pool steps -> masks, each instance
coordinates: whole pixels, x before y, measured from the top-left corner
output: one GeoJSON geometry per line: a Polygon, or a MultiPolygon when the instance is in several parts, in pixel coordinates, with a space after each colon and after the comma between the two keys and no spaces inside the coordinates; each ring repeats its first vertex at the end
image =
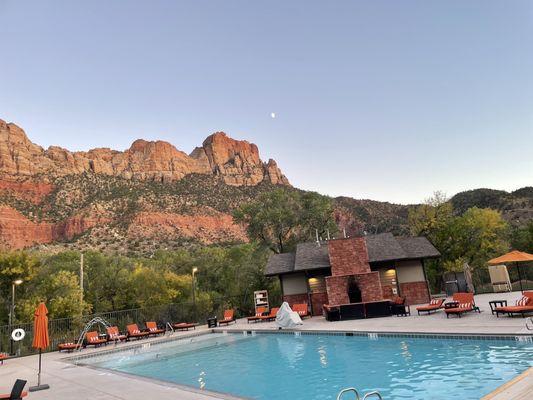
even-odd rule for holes
{"type": "MultiPolygon", "coordinates": [[[[353,392],[356,396],[356,400],[361,400],[359,392],[355,388],[351,387],[350,388],[346,388],[340,391],[336,398],[337,400],[341,400],[345,393],[353,392]]],[[[372,391],[367,393],[363,396],[363,400],[368,399],[371,397],[376,397],[381,400],[383,400],[382,396],[381,395],[378,391],[372,391]]]]}

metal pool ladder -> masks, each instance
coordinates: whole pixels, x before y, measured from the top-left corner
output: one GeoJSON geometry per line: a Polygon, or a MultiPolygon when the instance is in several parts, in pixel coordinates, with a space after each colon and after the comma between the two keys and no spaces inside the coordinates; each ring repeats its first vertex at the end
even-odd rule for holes
{"type": "MultiPolygon", "coordinates": [[[[344,394],[350,392],[351,392],[355,393],[356,399],[357,400],[361,400],[359,393],[355,388],[351,387],[350,388],[346,388],[340,391],[336,399],[341,400],[344,394]]],[[[368,399],[373,396],[378,398],[380,400],[384,400],[378,391],[367,392],[363,397],[363,400],[368,399]]]]}

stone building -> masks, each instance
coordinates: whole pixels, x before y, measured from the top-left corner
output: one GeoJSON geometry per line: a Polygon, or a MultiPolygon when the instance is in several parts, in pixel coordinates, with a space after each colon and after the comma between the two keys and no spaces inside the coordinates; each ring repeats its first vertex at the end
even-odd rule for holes
{"type": "Polygon", "coordinates": [[[265,276],[279,276],[284,300],[291,305],[295,303],[306,303],[310,305],[313,315],[322,315],[322,308],[324,304],[334,305],[385,300],[397,295],[405,297],[408,304],[417,304],[429,302],[430,294],[424,267],[424,260],[438,258],[441,253],[424,237],[396,237],[388,233],[360,237],[335,239],[324,242],[312,242],[298,244],[295,253],[274,254],[270,257],[265,270],[265,276]]]}

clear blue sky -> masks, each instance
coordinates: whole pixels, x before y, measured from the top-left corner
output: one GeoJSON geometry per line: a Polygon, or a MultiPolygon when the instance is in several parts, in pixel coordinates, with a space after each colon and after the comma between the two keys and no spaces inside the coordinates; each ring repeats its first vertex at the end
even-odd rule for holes
{"type": "Polygon", "coordinates": [[[20,124],[33,141],[46,147],[53,144],[76,150],[103,147],[126,149],[135,138],[165,139],[188,153],[213,131],[223,130],[232,137],[256,142],[264,159],[274,158],[295,186],[324,193],[405,203],[421,201],[437,189],[450,195],[466,189],[487,187],[510,190],[533,183],[533,1],[261,1],[34,1],[0,0],[0,49],[0,118],[20,124]]]}

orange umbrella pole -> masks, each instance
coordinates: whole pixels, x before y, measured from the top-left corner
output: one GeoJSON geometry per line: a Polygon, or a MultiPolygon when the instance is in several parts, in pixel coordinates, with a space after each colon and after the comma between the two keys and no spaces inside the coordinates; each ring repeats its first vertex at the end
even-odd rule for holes
{"type": "Polygon", "coordinates": [[[44,303],[41,303],[37,308],[34,315],[34,330],[33,347],[39,350],[39,363],[38,382],[37,386],[33,386],[29,388],[30,393],[31,392],[47,389],[50,387],[46,384],[41,384],[42,360],[42,349],[46,349],[49,345],[48,324],[48,316],[47,318],[48,311],[44,303]]]}

